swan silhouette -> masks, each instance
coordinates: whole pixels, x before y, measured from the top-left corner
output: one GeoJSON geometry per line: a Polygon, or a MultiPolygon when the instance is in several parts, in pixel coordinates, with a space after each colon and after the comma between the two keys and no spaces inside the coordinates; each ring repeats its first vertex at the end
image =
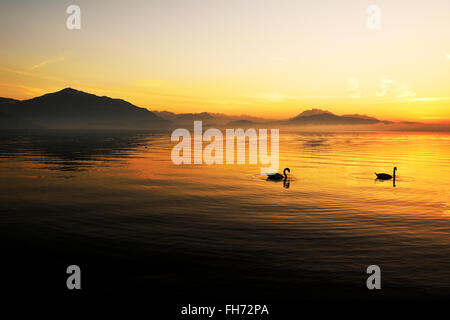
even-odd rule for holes
{"type": "Polygon", "coordinates": [[[286,180],[287,178],[286,170],[288,172],[290,172],[290,170],[289,168],[285,168],[283,171],[283,175],[282,175],[279,173],[273,173],[267,174],[267,180],[282,180],[282,179],[286,180]]]}
{"type": "Polygon", "coordinates": [[[393,174],[393,176],[389,175],[391,174],[381,173],[377,173],[375,172],[376,177],[377,175],[377,179],[382,180],[389,180],[393,178],[394,178],[395,181],[395,176],[397,169],[397,167],[394,167],[393,174]]]}

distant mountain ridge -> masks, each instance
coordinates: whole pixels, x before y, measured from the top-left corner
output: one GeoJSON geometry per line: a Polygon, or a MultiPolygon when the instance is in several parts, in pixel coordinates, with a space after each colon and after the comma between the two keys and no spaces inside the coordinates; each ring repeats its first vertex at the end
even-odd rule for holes
{"type": "Polygon", "coordinates": [[[216,126],[248,126],[256,124],[268,122],[269,120],[257,117],[246,115],[228,115],[220,113],[200,112],[202,113],[181,113],[177,114],[169,111],[151,111],[158,116],[164,119],[169,120],[175,123],[180,126],[191,126],[193,121],[198,120],[203,120],[203,126],[209,127],[216,126]]]}
{"type": "Polygon", "coordinates": [[[3,99],[0,103],[0,111],[11,116],[19,118],[33,123],[42,128],[55,129],[158,129],[166,127],[170,122],[159,117],[146,109],[138,107],[124,100],[111,98],[104,96],[98,96],[70,88],[67,88],[60,91],[48,94],[27,100],[19,101],[8,101],[3,99]]]}
{"type": "MultiPolygon", "coordinates": [[[[393,124],[394,122],[381,120],[367,115],[355,114],[337,115],[329,111],[316,108],[305,110],[293,118],[282,120],[274,120],[245,115],[240,116],[206,112],[196,113],[176,113],[168,111],[150,111],[145,108],[141,108],[121,99],[115,99],[104,96],[99,96],[70,88],[66,88],[57,92],[47,94],[27,100],[18,100],[6,98],[0,98],[0,129],[33,129],[37,128],[46,129],[115,129],[145,130],[150,129],[172,129],[176,127],[192,126],[192,122],[196,120],[202,120],[205,127],[220,126],[242,127],[280,125],[296,126],[311,125],[358,125],[393,124]]],[[[418,124],[420,123],[396,122],[400,124],[418,124]]]]}
{"type": "Polygon", "coordinates": [[[3,112],[0,112],[0,130],[16,130],[18,129],[22,130],[35,129],[39,129],[40,127],[34,123],[30,121],[17,117],[11,115],[3,112]]]}
{"type": "Polygon", "coordinates": [[[358,118],[367,119],[378,120],[374,117],[368,116],[369,115],[353,114],[345,114],[341,116],[350,117],[354,117],[358,118]]]}
{"type": "Polygon", "coordinates": [[[214,116],[207,112],[195,113],[183,113],[177,114],[172,112],[166,111],[152,111],[154,114],[164,119],[169,120],[187,120],[191,121],[196,120],[205,120],[212,119],[215,117],[214,116]]]}
{"type": "Polygon", "coordinates": [[[17,100],[9,98],[4,98],[0,97],[0,105],[3,104],[9,104],[14,103],[20,101],[18,100],[17,100]]]}
{"type": "Polygon", "coordinates": [[[324,114],[332,114],[332,113],[326,110],[319,109],[315,108],[307,110],[306,110],[302,112],[298,115],[295,118],[311,116],[315,115],[324,114]]]}
{"type": "Polygon", "coordinates": [[[307,110],[292,118],[285,121],[288,124],[319,125],[353,125],[374,124],[382,122],[382,121],[372,117],[357,115],[359,114],[351,115],[344,115],[340,116],[332,113],[328,111],[319,109],[310,109],[312,110],[307,110]]]}

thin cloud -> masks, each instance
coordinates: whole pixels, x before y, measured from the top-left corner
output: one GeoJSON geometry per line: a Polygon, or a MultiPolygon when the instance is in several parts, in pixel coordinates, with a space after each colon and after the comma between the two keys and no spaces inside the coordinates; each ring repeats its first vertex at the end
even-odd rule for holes
{"type": "Polygon", "coordinates": [[[357,99],[361,97],[361,95],[359,87],[359,80],[355,78],[351,77],[350,76],[347,80],[347,90],[349,94],[349,97],[357,99]]]}
{"type": "Polygon", "coordinates": [[[379,83],[376,94],[377,97],[393,96],[399,98],[416,98],[416,93],[410,89],[408,85],[395,80],[391,79],[387,77],[382,77],[379,81],[379,83]]]}
{"type": "Polygon", "coordinates": [[[18,95],[18,96],[29,97],[37,96],[46,93],[45,90],[38,88],[31,87],[22,85],[13,85],[1,82],[0,83],[0,89],[5,89],[18,95]]]}
{"type": "Polygon", "coordinates": [[[0,71],[2,71],[16,74],[18,75],[41,79],[47,80],[55,82],[66,83],[67,81],[61,78],[56,77],[46,76],[41,74],[28,71],[14,69],[2,66],[0,66],[0,71]]]}
{"type": "Polygon", "coordinates": [[[59,57],[55,58],[47,59],[35,65],[34,65],[27,70],[32,71],[36,69],[41,68],[49,64],[62,61],[66,59],[63,57],[59,57]]]}

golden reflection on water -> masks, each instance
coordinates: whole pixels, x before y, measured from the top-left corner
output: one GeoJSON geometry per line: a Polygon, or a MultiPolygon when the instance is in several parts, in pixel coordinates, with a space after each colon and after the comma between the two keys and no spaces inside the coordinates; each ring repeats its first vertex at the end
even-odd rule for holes
{"type": "Polygon", "coordinates": [[[3,230],[15,235],[26,228],[30,237],[53,240],[71,235],[78,239],[95,236],[95,241],[105,241],[101,254],[127,259],[117,254],[112,243],[133,244],[124,251],[142,248],[137,256],[150,259],[161,250],[177,249],[176,257],[185,251],[202,256],[207,269],[217,269],[217,251],[230,269],[240,266],[232,261],[247,261],[249,270],[265,268],[259,281],[279,281],[299,286],[319,272],[339,275],[341,281],[357,284],[362,271],[368,264],[382,264],[387,283],[400,286],[450,288],[450,211],[449,201],[450,179],[450,133],[309,133],[281,132],[280,137],[280,172],[286,167],[290,167],[289,188],[282,182],[267,181],[260,173],[260,165],[173,165],[170,156],[172,146],[169,134],[81,135],[38,137],[7,137],[0,141],[0,195],[3,230]],[[374,171],[391,173],[394,166],[398,168],[395,188],[392,181],[376,181],[374,171]]]}
{"type": "Polygon", "coordinates": [[[314,214],[336,214],[342,217],[352,212],[373,216],[382,215],[418,217],[447,217],[450,181],[450,134],[412,133],[348,133],[325,134],[286,133],[280,135],[280,173],[286,166],[291,169],[289,176],[289,189],[281,182],[266,181],[260,170],[261,165],[174,165],[169,155],[174,144],[167,135],[151,136],[138,146],[132,147],[124,157],[120,152],[111,156],[95,156],[87,160],[81,159],[67,161],[51,157],[41,150],[28,150],[25,161],[22,157],[7,157],[1,162],[3,181],[9,180],[12,186],[27,188],[24,184],[39,179],[49,185],[58,185],[60,181],[50,179],[65,177],[65,183],[81,186],[93,184],[100,188],[129,189],[141,189],[150,192],[162,191],[167,194],[201,197],[234,197],[239,201],[259,207],[264,206],[280,206],[280,216],[285,216],[284,211],[314,214]],[[394,166],[398,167],[395,189],[392,181],[376,181],[374,172],[385,172],[391,174],[394,166]],[[57,169],[68,164],[75,168],[66,172],[57,169]],[[306,209],[316,203],[319,209],[306,209]]]}
{"type": "Polygon", "coordinates": [[[357,134],[301,134],[292,133],[280,135],[280,173],[285,166],[291,169],[289,176],[290,184],[288,189],[284,188],[282,183],[267,181],[259,173],[260,165],[174,165],[170,159],[170,149],[175,144],[163,139],[152,148],[137,150],[137,157],[129,158],[125,167],[119,167],[114,170],[113,176],[125,175],[134,177],[144,185],[157,187],[157,183],[153,185],[151,180],[166,181],[165,191],[196,196],[235,196],[257,206],[278,204],[282,207],[299,208],[300,213],[304,211],[302,207],[307,204],[315,203],[328,207],[326,212],[343,213],[350,211],[376,215],[380,214],[418,216],[443,216],[447,211],[448,192],[450,185],[450,137],[446,134],[367,133],[357,134]],[[392,181],[376,181],[374,172],[384,172],[392,174],[393,166],[398,167],[395,189],[392,181]]]}

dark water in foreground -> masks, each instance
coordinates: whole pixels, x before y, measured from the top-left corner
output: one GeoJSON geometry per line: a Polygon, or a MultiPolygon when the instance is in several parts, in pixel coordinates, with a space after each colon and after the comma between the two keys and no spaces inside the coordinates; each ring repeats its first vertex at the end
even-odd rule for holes
{"type": "Polygon", "coordinates": [[[265,181],[259,174],[259,166],[250,165],[242,166],[174,166],[170,158],[172,144],[168,133],[49,133],[45,134],[1,135],[0,140],[0,234],[4,288],[16,294],[65,294],[65,267],[75,263],[82,268],[83,294],[147,295],[173,298],[280,299],[319,298],[450,298],[450,134],[411,133],[287,133],[280,136],[280,167],[290,167],[292,175],[288,189],[281,183],[265,181]],[[366,289],[366,267],[373,264],[380,265],[382,272],[382,290],[375,293],[366,289]],[[397,183],[374,181],[374,171],[391,173],[393,165],[399,167],[397,183]]]}

